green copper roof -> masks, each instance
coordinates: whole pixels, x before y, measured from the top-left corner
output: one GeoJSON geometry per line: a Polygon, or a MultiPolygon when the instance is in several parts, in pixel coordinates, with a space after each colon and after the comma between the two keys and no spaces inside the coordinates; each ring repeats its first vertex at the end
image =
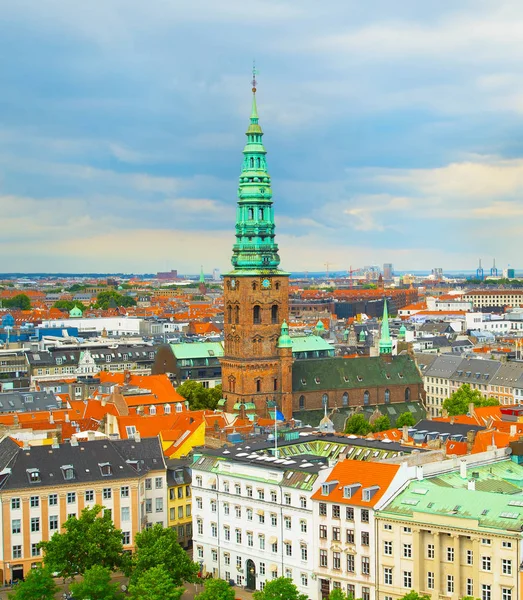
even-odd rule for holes
{"type": "Polygon", "coordinates": [[[281,327],[281,334],[278,340],[278,348],[289,348],[293,347],[293,342],[289,334],[289,329],[287,324],[285,320],[284,320],[281,327]]]}
{"type": "Polygon", "coordinates": [[[195,359],[199,358],[222,357],[224,354],[222,343],[218,342],[194,342],[192,343],[182,343],[170,344],[171,350],[177,359],[195,359]]]}
{"type": "Polygon", "coordinates": [[[282,274],[277,268],[280,262],[277,245],[275,241],[275,231],[271,184],[271,180],[267,169],[266,152],[262,141],[263,133],[259,123],[256,99],[256,87],[253,87],[253,96],[250,123],[246,133],[247,142],[243,151],[244,157],[239,181],[237,213],[236,218],[236,241],[233,247],[232,265],[234,274],[259,274],[263,273],[282,274]]]}
{"type": "Polygon", "coordinates": [[[82,317],[83,313],[83,312],[79,307],[75,305],[70,311],[69,313],[70,317],[82,317]]]}
{"type": "Polygon", "coordinates": [[[203,270],[203,266],[201,266],[201,269],[199,281],[201,283],[205,283],[205,279],[203,270]]]}
{"type": "Polygon", "coordinates": [[[327,351],[334,356],[334,347],[321,337],[316,335],[303,335],[299,336],[291,337],[293,350],[294,353],[317,351],[327,351]]]}
{"type": "Polygon", "coordinates": [[[385,298],[384,305],[383,316],[381,328],[381,338],[379,344],[379,350],[380,354],[392,354],[392,341],[390,335],[389,325],[387,304],[387,300],[385,298]]]}
{"type": "Polygon", "coordinates": [[[317,325],[316,323],[315,329],[319,331],[324,331],[325,329],[323,322],[320,320],[318,320],[317,325]]]}

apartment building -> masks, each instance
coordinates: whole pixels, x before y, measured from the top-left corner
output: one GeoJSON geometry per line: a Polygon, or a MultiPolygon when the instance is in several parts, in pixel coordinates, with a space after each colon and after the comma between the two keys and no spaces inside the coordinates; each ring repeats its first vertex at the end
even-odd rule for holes
{"type": "Polygon", "coordinates": [[[499,290],[473,290],[464,294],[462,299],[465,301],[471,301],[474,307],[478,309],[494,307],[498,307],[502,308],[507,307],[515,308],[523,306],[523,290],[497,289],[499,290]]]}
{"type": "Polygon", "coordinates": [[[165,465],[159,442],[156,438],[140,441],[100,440],[48,446],[20,447],[8,437],[0,441],[0,503],[3,511],[0,526],[0,576],[2,581],[21,579],[30,569],[41,561],[39,542],[48,540],[71,515],[79,516],[83,508],[99,504],[110,511],[116,527],[122,530],[124,548],[132,550],[135,534],[154,522],[165,524],[165,465]]]}
{"type": "Polygon", "coordinates": [[[327,479],[313,494],[313,515],[314,533],[317,541],[314,557],[314,569],[317,576],[317,597],[325,600],[333,589],[338,588],[354,597],[364,600],[376,600],[376,570],[374,557],[376,544],[375,521],[375,508],[384,502],[407,481],[407,467],[394,464],[371,463],[349,460],[344,460],[335,465],[327,479]]]}
{"type": "Polygon", "coordinates": [[[449,397],[450,393],[450,377],[457,369],[462,360],[461,356],[454,356],[450,355],[439,355],[429,364],[424,369],[420,369],[422,374],[425,392],[426,392],[426,404],[427,412],[432,416],[437,416],[441,415],[442,405],[445,399],[449,397]]]}
{"type": "Polygon", "coordinates": [[[464,595],[485,600],[516,600],[521,598],[520,566],[521,562],[521,530],[523,526],[523,495],[522,491],[523,467],[508,459],[483,464],[468,464],[464,460],[458,469],[424,478],[422,473],[378,512],[376,521],[377,543],[375,550],[377,575],[377,600],[397,600],[413,589],[434,599],[460,600],[464,595]]]}
{"type": "Polygon", "coordinates": [[[330,471],[322,460],[308,461],[309,456],[290,458],[278,458],[248,445],[240,447],[215,450],[206,448],[195,455],[192,471],[194,560],[199,561],[203,573],[209,573],[253,590],[263,589],[267,581],[282,576],[292,578],[300,591],[313,600],[318,599],[313,572],[313,548],[316,533],[312,525],[312,494],[330,471]]]}
{"type": "Polygon", "coordinates": [[[166,461],[167,465],[168,507],[168,526],[176,530],[179,543],[185,547],[189,547],[192,543],[192,505],[191,482],[191,471],[186,460],[176,459],[171,459],[166,461]]]}

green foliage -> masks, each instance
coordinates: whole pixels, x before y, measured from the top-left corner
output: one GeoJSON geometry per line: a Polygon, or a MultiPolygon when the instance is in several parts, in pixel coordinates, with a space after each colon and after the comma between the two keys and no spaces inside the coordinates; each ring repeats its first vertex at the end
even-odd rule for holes
{"type": "Polygon", "coordinates": [[[281,577],[267,582],[265,588],[261,591],[254,592],[253,597],[254,600],[307,600],[307,596],[299,593],[297,588],[293,583],[291,579],[283,577],[281,577]]]}
{"type": "Polygon", "coordinates": [[[199,382],[191,380],[187,380],[178,387],[176,391],[189,402],[189,406],[191,410],[198,410],[207,409],[214,410],[217,406],[218,402],[222,397],[222,386],[218,385],[213,388],[204,388],[202,384],[199,382]]]}
{"type": "Polygon", "coordinates": [[[474,407],[493,406],[499,405],[499,401],[493,398],[487,398],[482,395],[479,390],[471,388],[469,384],[464,384],[458,389],[452,395],[443,402],[443,409],[447,410],[449,416],[460,415],[467,414],[470,403],[474,404],[474,407]]]}
{"type": "Polygon", "coordinates": [[[425,594],[421,595],[415,591],[411,591],[402,597],[400,600],[431,600],[430,596],[425,594]]]}
{"type": "Polygon", "coordinates": [[[80,308],[83,312],[85,309],[85,305],[79,301],[63,300],[58,300],[53,304],[53,308],[56,308],[60,310],[69,312],[75,307],[80,308]]]}
{"type": "Polygon", "coordinates": [[[401,428],[406,425],[410,427],[415,425],[415,421],[414,417],[410,411],[407,411],[401,414],[400,414],[396,420],[396,426],[397,428],[401,428]]]}
{"type": "Polygon", "coordinates": [[[80,284],[74,284],[68,288],[67,291],[72,292],[77,292],[85,290],[87,287],[86,285],[80,284]]]}
{"type": "Polygon", "coordinates": [[[342,590],[341,588],[334,588],[330,593],[328,600],[355,600],[354,596],[351,594],[345,594],[342,590]]]}
{"type": "Polygon", "coordinates": [[[30,570],[25,578],[23,582],[18,583],[13,594],[9,594],[9,600],[53,600],[59,589],[54,580],[49,570],[38,567],[30,570]]]}
{"type": "Polygon", "coordinates": [[[82,582],[71,584],[70,588],[75,598],[94,600],[115,600],[121,596],[118,590],[120,584],[111,582],[111,573],[110,569],[96,565],[85,571],[82,582]]]}
{"type": "Polygon", "coordinates": [[[368,421],[365,418],[363,414],[355,414],[346,420],[345,433],[357,435],[366,435],[372,431],[372,427],[368,421]]]}
{"type": "Polygon", "coordinates": [[[101,514],[102,509],[101,505],[95,505],[91,508],[84,508],[79,518],[69,517],[63,525],[64,532],[54,534],[49,541],[39,543],[44,553],[44,565],[52,572],[59,572],[64,580],[78,573],[82,574],[96,565],[112,570],[125,566],[126,558],[123,552],[122,539],[122,532],[114,526],[109,512],[101,514]]]}
{"type": "Polygon", "coordinates": [[[172,578],[163,565],[154,567],[142,572],[139,578],[129,586],[129,598],[132,600],[179,600],[184,592],[183,588],[179,587],[173,582],[172,578]]]}
{"type": "Polygon", "coordinates": [[[18,294],[13,297],[8,299],[4,299],[2,302],[4,308],[14,308],[24,310],[31,310],[31,303],[29,297],[25,294],[18,294]]]}
{"type": "Polygon", "coordinates": [[[375,420],[372,425],[372,429],[374,432],[378,432],[387,430],[391,428],[390,418],[386,415],[382,415],[375,419],[375,420]]]}
{"type": "Polygon", "coordinates": [[[111,306],[124,307],[135,306],[136,302],[132,297],[120,294],[113,290],[109,290],[101,292],[97,295],[97,301],[95,307],[103,310],[107,310],[111,306]]]}
{"type": "Polygon", "coordinates": [[[235,594],[234,589],[230,586],[228,582],[221,579],[209,579],[204,581],[204,591],[199,594],[195,597],[195,600],[235,600],[235,594]]]}
{"type": "Polygon", "coordinates": [[[175,530],[168,528],[163,528],[159,523],[150,528],[138,533],[135,538],[136,551],[133,557],[131,576],[131,583],[136,585],[144,573],[155,566],[163,567],[170,577],[175,586],[181,586],[183,582],[195,582],[199,569],[199,565],[191,560],[178,542],[175,530]]]}

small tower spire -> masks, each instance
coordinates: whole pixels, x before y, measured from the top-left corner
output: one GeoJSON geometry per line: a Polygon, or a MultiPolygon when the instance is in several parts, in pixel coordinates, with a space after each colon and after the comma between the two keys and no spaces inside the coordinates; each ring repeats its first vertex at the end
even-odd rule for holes
{"type": "Polygon", "coordinates": [[[207,291],[205,282],[205,278],[203,270],[203,265],[201,265],[201,269],[199,281],[199,291],[202,296],[206,296],[205,295],[207,291]]]}
{"type": "Polygon", "coordinates": [[[381,328],[381,336],[379,344],[379,351],[380,355],[387,354],[392,354],[392,341],[390,335],[388,314],[387,301],[388,300],[384,299],[384,303],[383,316],[381,328]]]}
{"type": "Polygon", "coordinates": [[[256,100],[257,83],[256,76],[257,72],[256,70],[255,63],[253,60],[252,81],[252,89],[253,97],[252,104],[251,119],[251,123],[255,124],[258,123],[258,114],[256,100]]]}

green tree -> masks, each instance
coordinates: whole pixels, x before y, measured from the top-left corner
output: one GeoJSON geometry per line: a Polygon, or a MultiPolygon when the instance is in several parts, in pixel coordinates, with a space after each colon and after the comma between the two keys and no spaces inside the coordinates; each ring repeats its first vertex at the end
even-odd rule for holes
{"type": "Polygon", "coordinates": [[[350,593],[346,594],[340,589],[342,588],[335,588],[330,592],[328,600],[355,600],[354,596],[350,593]]]}
{"type": "Polygon", "coordinates": [[[155,524],[152,528],[144,530],[136,535],[135,539],[136,551],[133,559],[131,577],[131,583],[136,585],[144,573],[155,566],[163,567],[170,576],[175,586],[180,586],[185,582],[195,582],[199,569],[199,565],[191,560],[177,540],[177,535],[174,529],[164,528],[159,524],[155,524]]]}
{"type": "Polygon", "coordinates": [[[414,417],[410,411],[407,411],[401,414],[400,414],[396,420],[396,426],[397,428],[401,428],[406,425],[410,427],[415,425],[415,421],[414,417]]]}
{"type": "Polygon", "coordinates": [[[16,308],[22,310],[31,310],[31,302],[29,297],[25,294],[18,294],[13,297],[8,299],[3,300],[3,308],[16,308]]]}
{"type": "Polygon", "coordinates": [[[111,582],[111,570],[95,564],[94,566],[86,570],[81,582],[71,584],[70,588],[75,598],[94,600],[113,600],[122,597],[118,590],[120,584],[111,582]]]}
{"type": "Polygon", "coordinates": [[[75,307],[79,307],[82,311],[85,310],[85,305],[79,301],[63,300],[58,300],[53,304],[53,308],[56,308],[60,310],[69,312],[75,307]]]}
{"type": "Polygon", "coordinates": [[[220,579],[209,579],[204,581],[204,591],[199,594],[195,597],[195,600],[235,600],[235,594],[234,590],[227,581],[220,579]]]}
{"type": "Polygon", "coordinates": [[[261,591],[254,592],[253,597],[254,600],[307,600],[307,595],[300,594],[297,588],[290,578],[281,577],[267,582],[263,590],[261,591]]]}
{"type": "Polygon", "coordinates": [[[372,429],[374,432],[378,432],[387,430],[391,428],[390,418],[386,415],[382,415],[382,416],[377,417],[374,421],[372,425],[372,429]]]}
{"type": "Polygon", "coordinates": [[[189,406],[191,410],[198,410],[207,409],[214,410],[217,406],[219,401],[222,397],[222,389],[221,385],[218,385],[214,388],[204,388],[202,384],[199,382],[191,380],[187,380],[178,387],[176,391],[189,402],[189,406]]]}
{"type": "Polygon", "coordinates": [[[347,419],[345,427],[345,433],[357,435],[366,435],[372,431],[372,427],[368,421],[365,418],[363,414],[355,414],[347,419]]]}
{"type": "Polygon", "coordinates": [[[430,596],[425,594],[421,595],[415,591],[411,591],[402,597],[400,600],[431,600],[430,596]]]}
{"type": "Polygon", "coordinates": [[[126,563],[126,556],[123,551],[121,530],[115,528],[109,510],[100,515],[103,506],[95,505],[91,508],[84,508],[79,518],[72,516],[67,519],[63,525],[64,532],[54,534],[49,541],[39,543],[44,553],[44,565],[52,572],[59,572],[64,580],[78,573],[82,574],[95,565],[99,565],[111,570],[122,568],[126,563]]]}
{"type": "Polygon", "coordinates": [[[49,570],[39,567],[30,570],[25,578],[23,582],[18,583],[13,594],[9,594],[9,600],[53,600],[59,589],[52,576],[49,570]]]}
{"type": "Polygon", "coordinates": [[[472,403],[474,407],[493,406],[499,405],[499,401],[493,398],[487,398],[482,395],[479,390],[471,388],[469,384],[463,384],[460,388],[451,394],[451,396],[444,401],[442,407],[447,411],[449,416],[468,414],[469,406],[472,403]]]}
{"type": "Polygon", "coordinates": [[[122,295],[114,290],[110,290],[101,292],[97,296],[97,302],[95,303],[95,307],[103,310],[107,310],[111,306],[123,307],[136,306],[136,301],[130,296],[122,295]]]}
{"type": "Polygon", "coordinates": [[[144,571],[136,581],[129,586],[129,597],[133,600],[179,600],[183,594],[184,589],[174,584],[170,575],[166,570],[164,566],[157,566],[144,571]]]}

